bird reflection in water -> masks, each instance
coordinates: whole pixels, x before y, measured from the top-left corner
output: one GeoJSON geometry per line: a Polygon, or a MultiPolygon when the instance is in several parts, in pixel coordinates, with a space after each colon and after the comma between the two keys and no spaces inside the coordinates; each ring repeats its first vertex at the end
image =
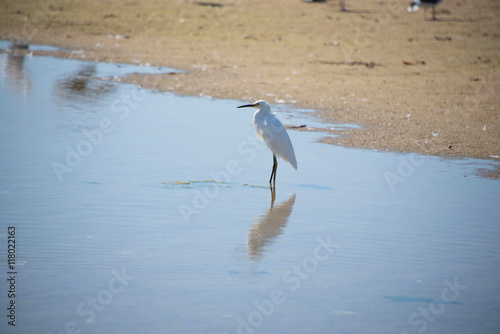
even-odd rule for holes
{"type": "Polygon", "coordinates": [[[75,70],[71,71],[67,71],[56,79],[54,85],[54,95],[56,104],[58,107],[55,111],[56,131],[65,133],[70,136],[81,136],[84,131],[93,131],[98,128],[101,121],[105,116],[97,112],[99,105],[105,106],[111,106],[111,102],[109,99],[118,89],[117,85],[113,82],[104,81],[99,79],[98,74],[97,63],[87,62],[78,62],[75,70]]]}
{"type": "Polygon", "coordinates": [[[248,236],[247,248],[248,256],[251,260],[257,260],[261,258],[266,247],[272,243],[275,238],[282,234],[292,211],[296,196],[295,194],[291,195],[289,199],[278,204],[274,205],[276,195],[274,188],[271,188],[271,205],[269,210],[263,215],[254,221],[249,231],[248,236]]]}
{"type": "Polygon", "coordinates": [[[72,73],[64,77],[57,80],[56,87],[56,95],[60,98],[64,100],[73,102],[88,99],[98,99],[115,91],[115,86],[110,82],[101,81],[95,78],[97,71],[97,63],[86,63],[88,62],[82,64],[81,68],[76,73],[72,73]]]}
{"type": "MultiPolygon", "coordinates": [[[[6,78],[10,85],[12,87],[19,93],[24,97],[28,97],[30,93],[31,84],[29,76],[29,73],[25,70],[24,65],[26,52],[29,51],[29,47],[27,44],[14,42],[10,45],[7,51],[6,63],[4,69],[6,78]]],[[[1,73],[0,76],[4,77],[1,73]]]]}

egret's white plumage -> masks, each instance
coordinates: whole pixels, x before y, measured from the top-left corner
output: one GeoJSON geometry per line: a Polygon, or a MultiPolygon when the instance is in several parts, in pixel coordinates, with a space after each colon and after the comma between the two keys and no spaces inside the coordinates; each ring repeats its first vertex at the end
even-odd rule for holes
{"type": "Polygon", "coordinates": [[[271,180],[276,177],[277,163],[275,157],[277,156],[291,164],[294,169],[297,169],[297,163],[291,141],[286,130],[283,125],[271,110],[269,105],[266,101],[260,100],[252,104],[239,106],[238,108],[251,107],[260,109],[254,114],[254,127],[257,137],[261,138],[266,144],[273,154],[274,160],[273,171],[271,175],[271,180]]]}
{"type": "Polygon", "coordinates": [[[258,101],[260,109],[254,114],[254,128],[257,136],[262,139],[273,153],[273,154],[290,163],[294,169],[297,169],[297,163],[292,144],[288,134],[280,121],[271,110],[268,104],[264,101],[258,101]]]}

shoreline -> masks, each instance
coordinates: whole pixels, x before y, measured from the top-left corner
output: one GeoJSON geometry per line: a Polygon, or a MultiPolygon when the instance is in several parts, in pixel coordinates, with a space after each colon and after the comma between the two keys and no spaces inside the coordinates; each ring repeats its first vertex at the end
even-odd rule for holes
{"type": "MultiPolygon", "coordinates": [[[[321,142],[349,147],[440,156],[447,158],[477,158],[498,162],[500,154],[500,98],[496,93],[500,88],[500,35],[495,19],[500,11],[491,0],[464,1],[460,4],[444,3],[438,7],[438,22],[424,21],[422,12],[408,14],[401,2],[375,3],[365,0],[348,4],[348,13],[339,12],[336,2],[312,4],[280,0],[270,3],[262,0],[246,1],[218,1],[222,7],[211,7],[177,1],[161,5],[151,0],[139,3],[111,0],[104,6],[93,0],[78,2],[68,1],[45,16],[44,27],[28,40],[23,40],[27,30],[26,24],[40,12],[36,1],[25,0],[15,4],[4,4],[5,9],[0,16],[0,38],[33,44],[48,44],[75,50],[84,50],[83,55],[70,55],[82,60],[130,63],[149,63],[153,66],[165,66],[183,70],[181,75],[134,75],[122,81],[135,83],[145,87],[186,95],[252,101],[262,99],[272,103],[286,103],[298,108],[314,109],[324,122],[360,124],[362,128],[349,131],[337,138],[326,136],[321,142]]],[[[493,174],[487,177],[500,177],[500,166],[493,174]]]]}

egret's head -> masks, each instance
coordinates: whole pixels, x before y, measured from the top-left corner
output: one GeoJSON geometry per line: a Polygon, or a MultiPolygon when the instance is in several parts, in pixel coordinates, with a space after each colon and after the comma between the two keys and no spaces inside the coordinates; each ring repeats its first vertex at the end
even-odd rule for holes
{"type": "Polygon", "coordinates": [[[261,109],[265,108],[269,106],[267,102],[263,100],[258,100],[260,101],[257,101],[252,104],[249,104],[236,107],[238,108],[242,108],[251,107],[261,109]]]}

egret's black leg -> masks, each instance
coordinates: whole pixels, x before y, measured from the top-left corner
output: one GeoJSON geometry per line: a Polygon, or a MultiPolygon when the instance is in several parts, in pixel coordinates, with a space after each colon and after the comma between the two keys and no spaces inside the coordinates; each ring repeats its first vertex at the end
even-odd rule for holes
{"type": "Polygon", "coordinates": [[[273,180],[273,176],[274,177],[274,181],[275,183],[276,176],[277,164],[277,160],[275,155],[273,155],[273,167],[271,175],[269,182],[270,184],[273,180]]]}
{"type": "Polygon", "coordinates": [[[434,5],[432,13],[433,19],[434,20],[436,20],[436,15],[435,17],[436,11],[435,7],[434,5]]]}
{"type": "Polygon", "coordinates": [[[271,184],[274,173],[274,165],[273,163],[272,171],[269,181],[270,185],[271,184]]]}
{"type": "Polygon", "coordinates": [[[276,180],[276,177],[278,164],[277,159],[275,155],[273,155],[274,171],[274,175],[273,182],[277,181],[276,180]]]}

